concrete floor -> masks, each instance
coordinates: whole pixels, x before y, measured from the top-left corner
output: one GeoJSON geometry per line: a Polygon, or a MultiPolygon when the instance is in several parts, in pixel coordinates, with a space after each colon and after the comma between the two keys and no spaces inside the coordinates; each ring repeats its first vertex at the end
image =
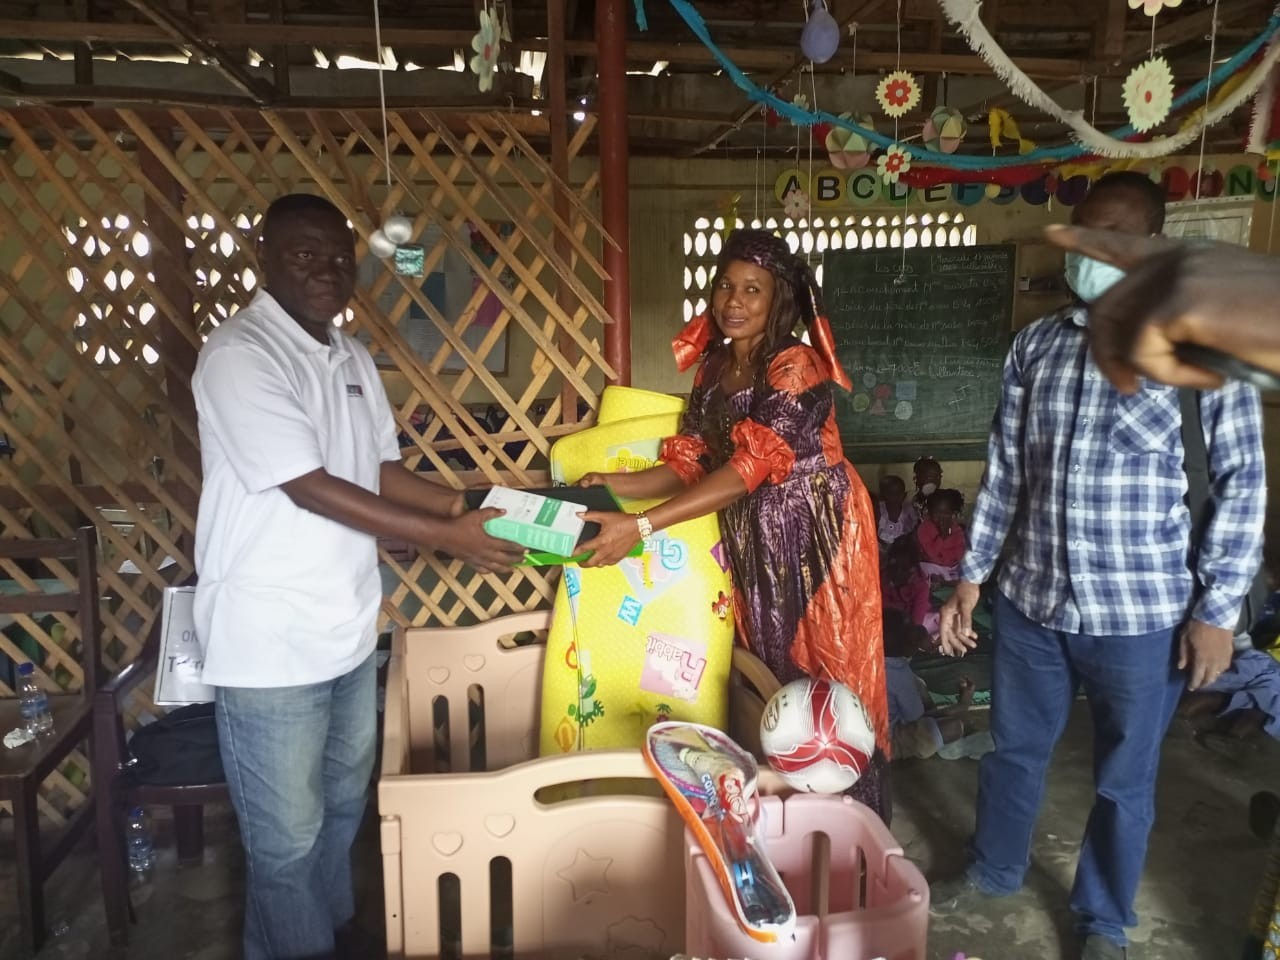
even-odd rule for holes
{"type": "MultiPolygon", "coordinates": [[[[1233,960],[1238,956],[1242,925],[1264,860],[1263,845],[1247,832],[1246,803],[1254,790],[1280,787],[1280,745],[1267,739],[1210,748],[1193,739],[1186,727],[1176,725],[1165,747],[1158,800],[1158,819],[1137,908],[1143,922],[1132,934],[1134,960],[1233,960]]],[[[993,902],[979,914],[931,922],[929,960],[950,960],[959,950],[989,960],[1056,960],[1073,956],[1067,901],[1079,839],[1092,797],[1088,713],[1079,705],[1053,765],[1028,887],[1015,897],[993,902]]],[[[156,833],[160,859],[156,880],[141,894],[140,919],[127,955],[132,960],[231,960],[238,957],[242,863],[234,822],[226,810],[207,813],[208,846],[203,866],[178,869],[161,822],[156,833]]],[[[909,854],[929,876],[958,868],[971,822],[977,763],[934,759],[895,764],[895,833],[909,854]]],[[[51,924],[60,931],[39,954],[39,960],[109,957],[93,850],[87,848],[58,870],[49,886],[51,924]]],[[[376,821],[370,816],[357,850],[360,911],[367,924],[380,924],[382,915],[376,821]]],[[[12,873],[0,864],[0,958],[19,958],[16,925],[4,911],[15,901],[12,873]]]]}

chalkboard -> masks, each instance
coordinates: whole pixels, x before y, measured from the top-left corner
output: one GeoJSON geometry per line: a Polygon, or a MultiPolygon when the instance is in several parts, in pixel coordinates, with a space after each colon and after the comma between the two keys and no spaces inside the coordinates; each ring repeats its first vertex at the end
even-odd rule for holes
{"type": "Polygon", "coordinates": [[[823,262],[823,294],[840,359],[855,385],[851,393],[836,389],[836,415],[844,444],[855,461],[913,460],[920,455],[981,458],[999,395],[1002,365],[1011,329],[1015,250],[1010,244],[972,247],[906,250],[855,251],[826,251],[823,262]]]}

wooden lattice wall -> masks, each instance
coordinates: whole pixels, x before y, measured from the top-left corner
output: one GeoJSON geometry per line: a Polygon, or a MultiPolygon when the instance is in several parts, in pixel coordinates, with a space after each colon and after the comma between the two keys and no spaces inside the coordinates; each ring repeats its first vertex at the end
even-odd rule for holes
{"type": "MultiPolygon", "coordinates": [[[[474,479],[538,482],[553,438],[578,428],[580,405],[590,412],[610,371],[602,355],[601,246],[609,242],[594,212],[596,175],[572,186],[556,175],[507,116],[398,113],[388,117],[391,175],[387,183],[380,118],[352,112],[241,113],[228,111],[30,110],[0,113],[0,428],[11,449],[0,448],[0,536],[65,535],[87,519],[96,524],[103,549],[104,657],[111,670],[135,657],[159,612],[162,588],[191,574],[200,459],[188,380],[204,333],[253,297],[256,224],[272,198],[294,189],[324,194],[354,223],[362,263],[369,233],[390,213],[404,212],[439,241],[425,253],[428,274],[450,250],[479,278],[469,305],[457,318],[445,317],[417,278],[400,277],[379,260],[352,305],[351,326],[407,383],[407,397],[395,406],[409,464],[459,487],[474,479]],[[413,353],[409,326],[424,321],[437,327],[444,344],[430,357],[413,353]],[[489,295],[497,296],[500,308],[482,339],[462,335],[489,295]],[[527,362],[501,377],[485,367],[491,352],[508,348],[527,362]],[[466,224],[492,248],[483,257],[459,236],[466,224]],[[450,357],[463,359],[462,373],[441,374],[450,357]],[[476,394],[492,415],[482,424],[476,394]]],[[[384,619],[415,625],[478,620],[550,602],[549,575],[533,568],[495,577],[438,557],[385,544],[380,552],[398,581],[384,603],[384,619]]],[[[72,637],[26,621],[22,626],[44,651],[47,682],[75,687],[79,674],[53,673],[72,637]]],[[[590,120],[574,131],[568,154],[576,158],[592,133],[590,120]]]]}

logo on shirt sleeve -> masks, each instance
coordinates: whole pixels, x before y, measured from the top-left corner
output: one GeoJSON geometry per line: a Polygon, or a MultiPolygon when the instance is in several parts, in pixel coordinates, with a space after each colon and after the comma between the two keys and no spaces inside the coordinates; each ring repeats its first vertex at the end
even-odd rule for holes
{"type": "Polygon", "coordinates": [[[357,384],[346,384],[346,392],[348,397],[361,398],[363,397],[363,390],[361,385],[357,384]]]}

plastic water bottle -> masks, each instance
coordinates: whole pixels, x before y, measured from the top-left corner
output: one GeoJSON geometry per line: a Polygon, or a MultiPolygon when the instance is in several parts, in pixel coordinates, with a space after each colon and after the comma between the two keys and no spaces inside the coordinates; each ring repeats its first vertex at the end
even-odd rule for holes
{"type": "Polygon", "coordinates": [[[143,808],[138,806],[130,812],[126,828],[127,846],[130,869],[136,881],[140,883],[149,880],[154,864],[155,858],[152,840],[143,808]]]}
{"type": "Polygon", "coordinates": [[[33,664],[27,662],[18,666],[18,681],[20,704],[20,712],[24,728],[33,736],[49,735],[53,730],[53,719],[49,709],[47,696],[35,677],[33,664]]]}

